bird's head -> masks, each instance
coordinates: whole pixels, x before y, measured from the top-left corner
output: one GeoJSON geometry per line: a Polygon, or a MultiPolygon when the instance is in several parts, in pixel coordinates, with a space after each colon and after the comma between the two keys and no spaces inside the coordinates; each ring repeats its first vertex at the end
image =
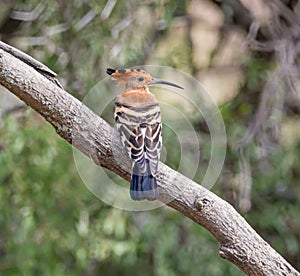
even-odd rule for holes
{"type": "Polygon", "coordinates": [[[119,87],[125,84],[126,88],[133,89],[138,89],[145,88],[152,85],[159,84],[163,84],[173,86],[178,88],[183,89],[182,87],[173,83],[167,81],[154,78],[149,74],[143,70],[138,68],[126,69],[117,69],[107,68],[106,73],[112,76],[112,79],[116,81],[119,87]]]}

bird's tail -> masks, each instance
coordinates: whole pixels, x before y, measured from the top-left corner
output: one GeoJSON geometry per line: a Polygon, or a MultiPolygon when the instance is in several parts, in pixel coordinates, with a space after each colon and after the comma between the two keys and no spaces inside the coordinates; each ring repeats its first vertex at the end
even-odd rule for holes
{"type": "Polygon", "coordinates": [[[146,173],[141,173],[139,169],[137,164],[135,163],[133,168],[130,186],[130,194],[132,199],[135,200],[141,200],[146,199],[152,201],[157,199],[158,197],[158,191],[157,184],[155,176],[152,175],[150,171],[150,167],[149,160],[146,159],[147,164],[146,162],[147,168],[146,173]]]}

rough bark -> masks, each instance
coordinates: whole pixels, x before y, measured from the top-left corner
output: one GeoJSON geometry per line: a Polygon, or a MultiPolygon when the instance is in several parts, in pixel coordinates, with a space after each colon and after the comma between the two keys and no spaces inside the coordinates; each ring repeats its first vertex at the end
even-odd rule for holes
{"type": "MultiPolygon", "coordinates": [[[[53,125],[59,135],[92,159],[97,164],[107,168],[125,179],[129,180],[130,176],[127,172],[130,164],[121,146],[115,130],[108,124],[80,102],[65,91],[61,89],[57,83],[48,79],[35,69],[32,63],[25,63],[18,57],[13,56],[13,53],[9,53],[0,47],[0,83],[32,108],[53,125]],[[76,132],[76,139],[71,138],[76,132]]],[[[202,226],[212,233],[221,245],[219,253],[221,257],[233,263],[248,275],[300,275],[291,265],[257,234],[237,211],[231,205],[208,190],[165,165],[160,162],[158,176],[158,183],[160,191],[159,200],[165,203],[202,226]]]]}

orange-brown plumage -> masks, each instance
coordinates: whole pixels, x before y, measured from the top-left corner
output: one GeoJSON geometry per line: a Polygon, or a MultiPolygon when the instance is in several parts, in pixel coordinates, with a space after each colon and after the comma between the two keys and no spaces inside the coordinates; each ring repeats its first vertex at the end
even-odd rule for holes
{"type": "Polygon", "coordinates": [[[126,104],[135,106],[139,106],[141,107],[149,104],[150,103],[157,103],[157,100],[155,96],[151,93],[146,91],[140,90],[126,90],[123,92],[118,96],[117,95],[116,101],[126,104]]]}
{"type": "Polygon", "coordinates": [[[131,180],[130,195],[133,200],[143,200],[141,199],[153,200],[157,199],[158,195],[157,185],[155,176],[157,171],[162,145],[161,137],[162,129],[159,104],[155,96],[149,91],[148,86],[156,84],[164,84],[182,88],[175,84],[165,81],[153,78],[143,70],[139,69],[114,69],[108,68],[107,73],[116,81],[118,85],[124,85],[125,89],[121,94],[117,96],[115,103],[115,117],[116,125],[121,137],[121,140],[133,162],[133,167],[131,180]]]}

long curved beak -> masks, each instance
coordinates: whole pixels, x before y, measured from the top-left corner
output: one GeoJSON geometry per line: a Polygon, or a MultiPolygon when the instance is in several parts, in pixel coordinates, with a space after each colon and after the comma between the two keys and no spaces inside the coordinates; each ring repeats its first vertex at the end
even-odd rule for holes
{"type": "Polygon", "coordinates": [[[177,88],[184,89],[184,88],[178,85],[164,80],[153,78],[150,83],[150,85],[161,84],[172,86],[177,88]]]}

